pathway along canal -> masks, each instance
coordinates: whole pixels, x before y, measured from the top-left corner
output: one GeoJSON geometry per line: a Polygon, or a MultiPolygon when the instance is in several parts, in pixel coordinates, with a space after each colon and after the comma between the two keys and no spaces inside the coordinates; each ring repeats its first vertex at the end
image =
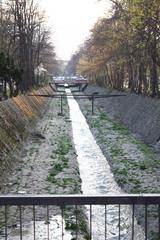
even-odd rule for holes
{"type": "MultiPolygon", "coordinates": [[[[73,139],[77,153],[81,179],[82,179],[82,188],[83,194],[88,195],[103,195],[123,194],[122,190],[118,186],[115,181],[109,165],[100,148],[97,144],[91,132],[84,116],[81,111],[77,102],[73,97],[68,97],[68,101],[70,112],[70,116],[72,123],[73,139]]],[[[92,240],[100,240],[106,239],[111,240],[115,240],[119,239],[119,206],[107,206],[107,213],[105,218],[105,206],[92,206],[92,240]],[[105,229],[105,221],[107,224],[105,229]]],[[[121,216],[120,220],[121,224],[120,230],[121,228],[121,239],[128,240],[132,239],[131,235],[132,231],[131,224],[132,226],[132,212],[130,207],[125,206],[121,206],[121,216]]],[[[135,233],[134,240],[140,240],[144,239],[144,235],[140,226],[136,222],[135,227],[135,233]]],[[[66,89],[67,94],[71,94],[70,89],[66,89]]],[[[90,215],[88,207],[88,219],[90,215]]]]}

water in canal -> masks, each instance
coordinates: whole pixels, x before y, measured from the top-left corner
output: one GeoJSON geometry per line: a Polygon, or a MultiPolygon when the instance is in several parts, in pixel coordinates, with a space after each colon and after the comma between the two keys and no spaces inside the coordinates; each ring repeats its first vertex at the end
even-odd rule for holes
{"type": "MultiPolygon", "coordinates": [[[[84,116],[81,111],[77,102],[74,98],[68,96],[68,102],[70,110],[70,116],[72,123],[73,137],[78,157],[78,161],[80,170],[80,174],[82,181],[82,188],[83,194],[88,195],[104,195],[122,194],[122,190],[118,186],[115,181],[109,165],[100,148],[97,144],[91,132],[84,116]]],[[[119,239],[119,206],[107,206],[107,216],[106,220],[107,222],[105,230],[105,206],[94,206],[92,210],[92,239],[94,240],[105,239],[105,235],[107,240],[115,240],[119,239]]],[[[131,235],[132,233],[131,225],[132,223],[132,212],[129,207],[123,206],[121,209],[121,216],[120,220],[121,224],[120,231],[121,239],[128,240],[132,239],[131,235]]],[[[135,223],[135,240],[140,240],[144,239],[144,235],[140,227],[135,223]]],[[[69,89],[66,89],[67,93],[71,93],[69,89]]],[[[89,209],[88,214],[89,216],[89,209]]]]}
{"type": "MultiPolygon", "coordinates": [[[[51,240],[53,239],[58,240],[62,240],[62,216],[60,215],[55,215],[57,216],[52,216],[49,221],[49,224],[45,223],[45,221],[36,221],[34,227],[34,222],[30,222],[21,227],[23,227],[22,233],[23,235],[22,239],[25,240],[30,240],[34,239],[39,240],[51,240]],[[35,236],[34,233],[34,229],[35,231],[35,236]]],[[[10,240],[20,240],[20,229],[17,225],[17,228],[14,230],[12,230],[7,239],[10,240]]],[[[70,232],[63,229],[64,239],[67,240],[71,240],[72,236],[70,232]]],[[[0,238],[1,240],[5,239],[4,240],[7,238],[3,237],[5,238],[0,238]]],[[[65,224],[63,219],[63,226],[65,224]]]]}

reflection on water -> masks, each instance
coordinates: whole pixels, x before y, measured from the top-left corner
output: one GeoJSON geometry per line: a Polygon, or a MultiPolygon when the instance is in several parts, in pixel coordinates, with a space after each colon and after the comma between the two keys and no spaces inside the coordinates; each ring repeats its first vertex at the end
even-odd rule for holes
{"type": "MultiPolygon", "coordinates": [[[[100,148],[97,144],[90,130],[85,118],[80,109],[77,102],[74,98],[69,97],[68,102],[70,110],[70,117],[72,121],[73,135],[75,146],[77,152],[81,178],[82,180],[82,188],[83,194],[87,195],[98,195],[109,194],[107,195],[116,194],[122,194],[122,190],[118,186],[115,181],[109,165],[100,148]]],[[[105,239],[105,206],[94,206],[92,211],[92,215],[93,237],[94,240],[105,239]]],[[[107,239],[118,239],[119,232],[118,228],[119,220],[119,206],[107,206],[107,215],[106,219],[107,239]]],[[[121,206],[121,220],[120,218],[121,225],[120,229],[121,233],[121,239],[126,240],[131,240],[131,233],[132,213],[130,208],[126,206],[121,206]]],[[[141,240],[145,238],[140,227],[137,224],[135,227],[135,240],[141,240]]],[[[65,92],[70,93],[69,88],[65,92]]]]}

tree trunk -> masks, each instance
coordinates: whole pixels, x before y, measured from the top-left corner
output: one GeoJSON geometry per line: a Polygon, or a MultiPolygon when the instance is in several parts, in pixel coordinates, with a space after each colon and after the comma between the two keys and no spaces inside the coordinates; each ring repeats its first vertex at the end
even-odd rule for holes
{"type": "Polygon", "coordinates": [[[10,93],[9,97],[12,98],[13,96],[13,91],[12,80],[10,79],[9,78],[8,82],[10,93]]]}
{"type": "Polygon", "coordinates": [[[150,78],[151,82],[151,93],[152,97],[158,96],[159,95],[158,80],[157,64],[157,42],[156,38],[155,38],[150,45],[150,53],[152,62],[151,65],[150,69],[151,79],[150,78]]]}
{"type": "Polygon", "coordinates": [[[159,94],[158,84],[158,80],[157,67],[156,58],[153,57],[152,59],[151,72],[150,70],[151,74],[151,93],[152,97],[158,96],[159,94]]]}
{"type": "Polygon", "coordinates": [[[134,89],[133,83],[134,73],[133,74],[134,70],[133,72],[133,67],[131,63],[129,63],[128,66],[128,72],[129,78],[128,87],[131,91],[131,93],[134,89]]]}
{"type": "Polygon", "coordinates": [[[139,70],[138,68],[139,73],[139,77],[138,86],[138,94],[142,94],[143,88],[142,83],[143,85],[143,70],[144,70],[141,62],[139,65],[139,70]]]}
{"type": "Polygon", "coordinates": [[[3,95],[5,99],[9,98],[7,96],[7,82],[5,78],[4,81],[4,90],[3,95]]]}

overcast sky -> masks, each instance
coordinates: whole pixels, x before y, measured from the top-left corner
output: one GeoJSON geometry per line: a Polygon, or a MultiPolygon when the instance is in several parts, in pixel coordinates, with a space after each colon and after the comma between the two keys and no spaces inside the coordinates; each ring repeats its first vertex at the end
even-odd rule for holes
{"type": "Polygon", "coordinates": [[[65,60],[69,59],[73,53],[77,50],[79,45],[83,43],[83,42],[89,35],[89,31],[93,26],[97,19],[105,14],[109,8],[110,4],[109,5],[110,0],[103,0],[99,2],[96,0],[41,0],[41,4],[46,11],[46,13],[48,16],[48,20],[53,32],[53,39],[55,47],[56,47],[56,51],[58,58],[65,60]]]}

